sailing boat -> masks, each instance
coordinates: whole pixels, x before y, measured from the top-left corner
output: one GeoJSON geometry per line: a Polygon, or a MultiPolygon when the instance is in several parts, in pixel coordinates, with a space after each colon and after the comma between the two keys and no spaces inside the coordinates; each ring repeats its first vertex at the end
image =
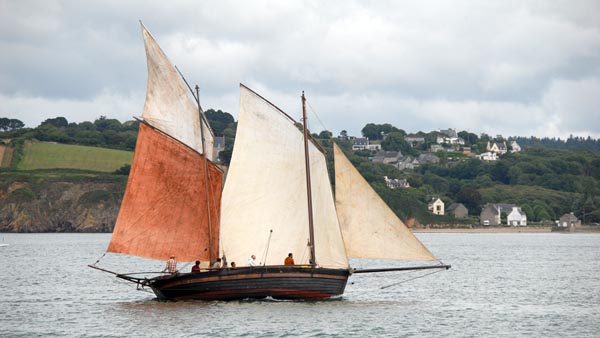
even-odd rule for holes
{"type": "Polygon", "coordinates": [[[221,195],[222,171],[211,162],[206,141],[212,134],[202,115],[197,95],[195,108],[175,70],[147,30],[142,27],[148,61],[148,93],[129,179],[113,235],[107,251],[161,260],[175,255],[180,261],[202,260],[204,268],[199,272],[180,272],[140,278],[135,274],[119,274],[91,265],[91,267],[112,273],[118,277],[152,289],[159,299],[225,300],[270,297],[278,299],[319,299],[342,295],[350,274],[366,272],[450,268],[443,264],[414,267],[357,270],[350,267],[347,257],[433,261],[437,260],[382,201],[338,148],[334,147],[336,187],[335,200],[328,175],[324,148],[311,138],[306,127],[305,98],[302,94],[303,129],[293,118],[246,86],[240,84],[240,108],[236,137],[227,178],[221,195]],[[218,257],[237,263],[237,267],[209,268],[218,257]],[[260,256],[258,266],[242,266],[254,253],[260,256]],[[295,265],[282,264],[289,253],[297,255],[295,265]]]}

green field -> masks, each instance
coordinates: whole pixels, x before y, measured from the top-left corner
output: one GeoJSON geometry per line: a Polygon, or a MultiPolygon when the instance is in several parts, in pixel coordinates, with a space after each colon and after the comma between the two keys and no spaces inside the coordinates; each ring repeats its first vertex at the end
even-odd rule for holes
{"type": "Polygon", "coordinates": [[[131,164],[133,157],[133,151],[127,151],[85,146],[48,143],[31,143],[24,146],[24,155],[17,168],[21,170],[50,169],[59,168],[89,170],[105,172],[111,172],[116,170],[126,164],[131,164]]]}

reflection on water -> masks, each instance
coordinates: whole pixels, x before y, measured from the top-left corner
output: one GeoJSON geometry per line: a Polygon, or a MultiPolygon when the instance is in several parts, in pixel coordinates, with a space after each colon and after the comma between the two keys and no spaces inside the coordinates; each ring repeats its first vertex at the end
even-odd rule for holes
{"type": "MultiPolygon", "coordinates": [[[[304,336],[363,337],[368,336],[413,337],[501,337],[534,336],[575,337],[597,336],[600,330],[600,234],[418,234],[421,240],[452,269],[421,278],[427,271],[352,275],[344,296],[328,301],[309,302],[272,300],[221,302],[158,302],[152,292],[135,291],[135,285],[86,267],[102,255],[110,238],[110,234],[1,234],[8,246],[0,247],[0,301],[0,336],[15,337],[47,336],[168,337],[204,336],[217,337],[288,337],[304,336]]],[[[118,255],[106,254],[99,266],[118,272],[161,271],[165,263],[118,255]]],[[[351,260],[353,267],[402,266],[401,262],[351,260]]]]}

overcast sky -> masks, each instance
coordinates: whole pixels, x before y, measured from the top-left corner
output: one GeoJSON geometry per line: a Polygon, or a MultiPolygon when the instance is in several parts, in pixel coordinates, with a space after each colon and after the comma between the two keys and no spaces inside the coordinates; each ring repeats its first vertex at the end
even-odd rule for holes
{"type": "Polygon", "coordinates": [[[301,111],[300,94],[305,90],[309,104],[309,120],[313,131],[330,130],[336,135],[344,129],[357,137],[366,123],[389,123],[408,132],[427,131],[450,128],[494,135],[567,137],[572,135],[600,137],[600,1],[523,1],[100,1],[0,1],[0,116],[20,119],[29,127],[35,127],[47,118],[65,116],[70,122],[93,121],[101,115],[125,121],[141,114],[145,97],[146,62],[139,20],[150,30],[172,62],[182,70],[188,81],[200,85],[202,107],[226,110],[236,117],[239,106],[239,83],[244,83],[297,119],[301,111]]]}

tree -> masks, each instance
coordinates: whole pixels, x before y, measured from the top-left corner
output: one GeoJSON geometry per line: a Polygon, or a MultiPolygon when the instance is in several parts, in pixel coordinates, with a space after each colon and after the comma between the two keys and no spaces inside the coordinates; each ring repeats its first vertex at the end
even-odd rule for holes
{"type": "Polygon", "coordinates": [[[204,113],[215,135],[219,136],[223,136],[224,130],[231,124],[235,122],[233,116],[226,112],[219,110],[215,111],[214,109],[209,109],[204,113]]]}
{"type": "Polygon", "coordinates": [[[463,187],[456,197],[456,201],[462,203],[468,209],[470,214],[475,215],[479,214],[481,210],[482,201],[482,197],[480,192],[476,188],[469,186],[465,186],[467,187],[463,187]]]}
{"type": "Polygon", "coordinates": [[[409,143],[405,141],[404,135],[400,132],[395,131],[388,134],[386,138],[382,141],[381,146],[383,150],[392,151],[400,151],[406,155],[414,155],[416,154],[415,150],[411,147],[409,143]]]}
{"type": "Polygon", "coordinates": [[[406,134],[406,132],[393,126],[390,124],[378,124],[368,123],[361,131],[363,136],[368,138],[371,140],[380,140],[384,138],[384,135],[387,135],[393,132],[400,132],[404,137],[406,134]]]}
{"type": "Polygon", "coordinates": [[[508,184],[510,180],[509,175],[509,167],[505,161],[497,161],[494,165],[490,171],[491,178],[495,181],[500,182],[504,184],[508,184]]]}
{"type": "Polygon", "coordinates": [[[318,136],[319,139],[330,139],[332,137],[333,133],[327,130],[324,130],[320,132],[318,136]]]}
{"type": "Polygon", "coordinates": [[[67,127],[69,123],[68,122],[66,118],[62,117],[57,117],[55,118],[51,118],[47,119],[40,124],[40,126],[49,125],[50,125],[54,126],[58,128],[62,128],[67,127]]]}
{"type": "Polygon", "coordinates": [[[4,118],[0,118],[0,130],[7,131],[12,130],[19,129],[24,127],[24,123],[21,121],[17,119],[12,119],[6,118],[2,117],[4,118]]]}

